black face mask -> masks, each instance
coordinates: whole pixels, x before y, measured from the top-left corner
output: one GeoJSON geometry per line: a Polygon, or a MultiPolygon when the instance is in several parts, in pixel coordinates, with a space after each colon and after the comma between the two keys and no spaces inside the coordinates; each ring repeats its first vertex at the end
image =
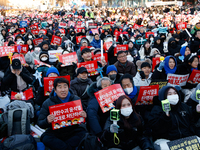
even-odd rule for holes
{"type": "Polygon", "coordinates": [[[108,76],[111,80],[115,80],[117,75],[118,74],[111,74],[113,75],[108,75],[108,76]]]}
{"type": "Polygon", "coordinates": [[[164,42],[166,38],[165,37],[161,37],[161,42],[164,42]]]}
{"type": "Polygon", "coordinates": [[[178,45],[174,42],[170,44],[172,48],[176,48],[177,46],[178,45]]]}
{"type": "Polygon", "coordinates": [[[74,36],[74,34],[71,34],[71,36],[74,36]]]}
{"type": "Polygon", "coordinates": [[[79,78],[79,80],[83,83],[87,82],[88,80],[88,78],[86,79],[79,78]]]}

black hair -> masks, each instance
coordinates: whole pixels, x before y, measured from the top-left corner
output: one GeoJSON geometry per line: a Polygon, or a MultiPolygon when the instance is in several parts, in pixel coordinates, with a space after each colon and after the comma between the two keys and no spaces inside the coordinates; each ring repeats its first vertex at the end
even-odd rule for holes
{"type": "Polygon", "coordinates": [[[117,54],[117,58],[120,54],[125,53],[126,55],[126,51],[119,51],[117,54]]]}
{"type": "Polygon", "coordinates": [[[131,75],[128,73],[127,73],[125,74],[122,76],[121,75],[120,82],[121,86],[122,84],[122,80],[125,79],[130,79],[130,81],[134,87],[133,79],[132,75],[131,75]]]}
{"type": "Polygon", "coordinates": [[[67,79],[63,78],[56,78],[54,81],[54,88],[55,90],[59,82],[60,83],[66,83],[68,86],[69,88],[69,81],[67,79]]]}

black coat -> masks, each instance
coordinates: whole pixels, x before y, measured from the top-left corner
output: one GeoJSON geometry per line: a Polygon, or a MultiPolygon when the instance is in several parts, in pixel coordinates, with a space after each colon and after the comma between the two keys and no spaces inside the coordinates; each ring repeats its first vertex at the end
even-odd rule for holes
{"type": "Polygon", "coordinates": [[[178,44],[177,43],[174,38],[170,38],[168,42],[168,51],[169,55],[173,55],[174,57],[174,54],[179,53],[181,48],[182,47],[178,44]],[[172,47],[170,43],[173,41],[175,41],[176,45],[176,47],[172,47]]]}
{"type": "Polygon", "coordinates": [[[88,78],[87,82],[81,82],[79,78],[76,78],[70,82],[70,87],[74,94],[80,97],[83,105],[83,108],[85,111],[88,105],[89,98],[90,98],[87,93],[87,89],[92,82],[92,80],[88,78]]]}
{"type": "MultiPolygon", "coordinates": [[[[60,104],[62,104],[62,101],[56,96],[54,96],[54,89],[51,93],[49,98],[44,102],[40,111],[40,114],[38,118],[38,125],[42,128],[44,129],[49,128],[42,134],[41,138],[42,138],[46,135],[53,135],[58,138],[64,140],[68,139],[73,133],[78,132],[84,130],[83,128],[78,125],[75,125],[62,128],[54,130],[52,128],[52,124],[49,124],[47,120],[47,116],[50,114],[49,111],[49,106],[60,104]]],[[[69,97],[69,102],[81,99],[78,96],[74,95],[72,91],[69,88],[69,90],[71,94],[70,99],[69,97]]]]}
{"type": "Polygon", "coordinates": [[[172,110],[168,113],[170,114],[169,118],[163,110],[161,104],[159,105],[155,105],[153,108],[149,117],[149,123],[151,126],[152,131],[152,135],[154,140],[159,139],[165,139],[174,140],[190,136],[195,135],[195,129],[193,119],[193,115],[191,110],[188,105],[185,104],[179,101],[179,102],[176,106],[172,107],[172,110]]]}
{"type": "Polygon", "coordinates": [[[161,52],[159,53],[164,54],[164,50],[163,52],[164,47],[162,42],[159,44],[156,43],[156,41],[160,39],[161,41],[161,38],[159,37],[155,37],[154,40],[154,44],[152,48],[156,48],[161,52]]]}
{"type": "Polygon", "coordinates": [[[189,45],[190,45],[191,53],[196,53],[200,48],[200,39],[196,38],[195,38],[193,39],[192,39],[189,45]]]}
{"type": "Polygon", "coordinates": [[[48,96],[44,96],[44,87],[39,87],[38,90],[35,101],[37,105],[38,104],[40,106],[42,106],[43,102],[50,97],[48,96]]]}
{"type": "Polygon", "coordinates": [[[111,65],[115,63],[116,61],[117,63],[117,56],[114,56],[114,49],[113,45],[109,48],[108,53],[108,59],[109,65],[111,65]]]}
{"type": "Polygon", "coordinates": [[[167,79],[167,75],[165,69],[163,68],[161,72],[156,69],[159,67],[159,64],[155,66],[155,69],[153,73],[151,78],[153,79],[151,80],[166,80],[167,79]]]}
{"type": "MultiPolygon", "coordinates": [[[[5,73],[4,77],[2,81],[2,87],[1,85],[2,91],[5,91],[9,90],[10,87],[11,91],[16,91],[16,92],[18,91],[17,86],[17,79],[16,75],[12,73],[10,67],[8,67],[7,71],[5,73]]],[[[33,80],[31,75],[26,68],[23,67],[22,71],[21,71],[20,75],[24,81],[25,81],[27,85],[32,83],[33,80]]]]}

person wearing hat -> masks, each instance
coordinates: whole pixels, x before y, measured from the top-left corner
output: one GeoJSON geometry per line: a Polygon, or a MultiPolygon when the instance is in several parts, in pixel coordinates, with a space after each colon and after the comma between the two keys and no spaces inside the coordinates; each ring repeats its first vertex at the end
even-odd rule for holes
{"type": "Polygon", "coordinates": [[[48,42],[49,41],[44,40],[41,44],[41,49],[42,51],[46,51],[50,50],[50,46],[48,42]]]}
{"type": "Polygon", "coordinates": [[[5,95],[8,90],[14,91],[17,92],[25,90],[28,86],[28,84],[31,84],[33,80],[31,75],[27,70],[27,69],[22,66],[20,60],[18,59],[13,59],[10,67],[8,67],[7,71],[6,71],[2,81],[1,92],[2,90],[2,95],[5,95]]]}
{"type": "MultiPolygon", "coordinates": [[[[197,52],[200,48],[200,29],[196,31],[195,30],[194,36],[195,37],[191,39],[190,44],[191,52],[193,53],[197,52]]],[[[198,23],[199,25],[200,27],[200,23],[198,23]]]]}
{"type": "Polygon", "coordinates": [[[90,84],[92,84],[92,80],[89,78],[88,77],[88,72],[86,68],[85,67],[81,67],[77,69],[77,77],[75,79],[71,80],[70,85],[70,87],[74,94],[81,98],[82,103],[84,111],[85,109],[86,111],[86,109],[88,105],[89,98],[90,98],[87,93],[87,89],[89,88],[90,84]]]}
{"type": "MultiPolygon", "coordinates": [[[[80,42],[80,47],[86,47],[89,46],[89,40],[87,38],[83,37],[80,42]]],[[[80,63],[82,60],[81,49],[80,48],[77,50],[77,54],[78,60],[80,63]]]]}
{"type": "Polygon", "coordinates": [[[49,60],[49,56],[48,52],[44,51],[41,51],[39,55],[39,59],[40,61],[45,63],[50,64],[49,60]]]}
{"type": "Polygon", "coordinates": [[[137,72],[135,77],[133,77],[133,79],[135,86],[149,86],[149,85],[151,82],[151,75],[152,77],[151,69],[151,65],[147,62],[143,62],[141,65],[141,71],[137,72]]]}
{"type": "Polygon", "coordinates": [[[106,70],[106,73],[108,77],[112,80],[113,84],[115,84],[119,83],[120,77],[121,77],[118,73],[117,68],[113,65],[109,65],[106,70]]]}
{"type": "MultiPolygon", "coordinates": [[[[38,104],[40,106],[42,106],[43,102],[50,97],[48,96],[44,96],[44,86],[40,87],[42,86],[39,86],[37,92],[38,90],[35,101],[37,105],[38,104]]],[[[47,70],[46,75],[46,77],[56,77],[60,76],[59,71],[58,72],[57,68],[53,67],[51,67],[47,70]]]]}
{"type": "Polygon", "coordinates": [[[99,34],[96,33],[94,36],[94,38],[92,42],[91,41],[90,45],[96,48],[101,48],[101,41],[99,37],[99,34]]]}

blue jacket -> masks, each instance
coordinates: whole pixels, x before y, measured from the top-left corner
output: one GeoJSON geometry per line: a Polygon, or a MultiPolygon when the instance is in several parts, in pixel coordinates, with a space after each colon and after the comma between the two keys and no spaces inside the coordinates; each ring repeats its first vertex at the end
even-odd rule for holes
{"type": "Polygon", "coordinates": [[[95,48],[101,48],[101,40],[98,40],[98,41],[94,39],[93,40],[93,41],[89,44],[95,48]]]}

